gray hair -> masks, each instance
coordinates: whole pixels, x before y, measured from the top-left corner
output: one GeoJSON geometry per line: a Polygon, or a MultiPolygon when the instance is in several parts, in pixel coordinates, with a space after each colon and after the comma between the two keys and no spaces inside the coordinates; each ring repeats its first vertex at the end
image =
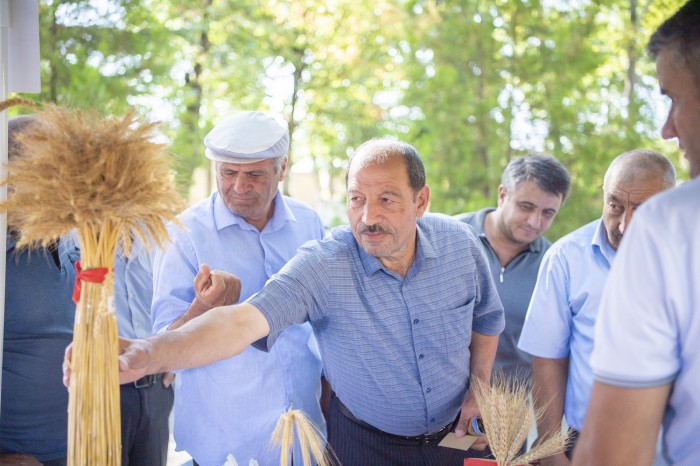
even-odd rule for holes
{"type": "Polygon", "coordinates": [[[287,159],[287,155],[281,155],[283,156],[276,157],[273,159],[275,170],[275,174],[279,174],[281,170],[282,166],[287,159]]]}
{"type": "Polygon", "coordinates": [[[661,24],[653,34],[647,45],[647,50],[654,61],[661,51],[668,48],[673,52],[676,59],[682,67],[694,75],[696,84],[700,89],[700,0],[690,0],[673,15],[661,24]]]}
{"type": "Polygon", "coordinates": [[[666,188],[669,189],[675,186],[676,182],[676,173],[675,168],[671,162],[665,157],[657,152],[645,149],[636,149],[624,153],[615,158],[608,167],[604,176],[604,186],[606,186],[609,179],[615,174],[620,174],[626,179],[630,180],[636,177],[645,178],[660,178],[666,188]]]}
{"type": "Polygon", "coordinates": [[[545,154],[531,154],[514,159],[509,163],[503,173],[501,180],[501,185],[505,188],[506,192],[512,192],[522,183],[526,181],[534,182],[539,188],[548,193],[562,196],[562,202],[566,199],[570,190],[570,175],[564,166],[555,157],[545,154]]]}
{"type": "Polygon", "coordinates": [[[426,183],[426,175],[423,163],[418,153],[414,147],[407,143],[386,138],[376,138],[365,142],[358,147],[350,158],[346,172],[345,180],[347,186],[349,170],[355,157],[359,154],[365,152],[371,154],[363,164],[380,163],[395,155],[400,156],[403,160],[406,166],[410,187],[415,195],[426,183]]]}
{"type": "MultiPolygon", "coordinates": [[[[274,168],[276,176],[280,173],[282,166],[287,159],[287,155],[282,155],[282,156],[271,158],[265,160],[271,160],[273,163],[274,168]]],[[[217,170],[218,170],[221,164],[225,163],[229,163],[229,162],[216,161],[215,166],[217,170]]],[[[230,162],[230,163],[234,163],[235,162],[230,162]]]]}

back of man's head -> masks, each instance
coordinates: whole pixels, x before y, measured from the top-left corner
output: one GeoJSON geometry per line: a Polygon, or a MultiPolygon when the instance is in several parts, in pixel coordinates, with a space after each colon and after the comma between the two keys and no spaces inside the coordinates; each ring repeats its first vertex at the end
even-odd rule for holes
{"type": "Polygon", "coordinates": [[[661,24],[651,37],[646,48],[654,61],[660,52],[667,49],[673,52],[678,64],[692,73],[695,77],[696,84],[700,87],[700,0],[690,0],[681,7],[676,13],[661,24]]]}
{"type": "Polygon", "coordinates": [[[21,144],[19,140],[19,135],[25,131],[35,120],[35,118],[29,115],[21,115],[8,119],[8,158],[12,159],[21,154],[21,144]]]}
{"type": "Polygon", "coordinates": [[[505,188],[506,192],[512,192],[523,182],[527,181],[534,182],[539,188],[548,193],[562,196],[562,202],[567,198],[570,188],[570,175],[564,166],[554,156],[543,154],[532,154],[514,159],[509,163],[503,173],[501,180],[501,185],[505,188]]]}

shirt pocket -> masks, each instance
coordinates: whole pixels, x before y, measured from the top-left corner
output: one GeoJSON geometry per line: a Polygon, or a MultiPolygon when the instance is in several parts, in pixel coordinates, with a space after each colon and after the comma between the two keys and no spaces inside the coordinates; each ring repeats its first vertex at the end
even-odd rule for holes
{"type": "Polygon", "coordinates": [[[471,340],[474,304],[473,297],[467,304],[454,308],[440,311],[444,337],[444,347],[448,354],[461,354],[468,355],[471,340]]]}

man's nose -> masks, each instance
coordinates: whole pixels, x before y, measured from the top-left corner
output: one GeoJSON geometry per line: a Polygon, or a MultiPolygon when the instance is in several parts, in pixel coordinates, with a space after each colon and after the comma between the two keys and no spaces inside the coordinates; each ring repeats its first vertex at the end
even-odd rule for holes
{"type": "Polygon", "coordinates": [[[661,132],[663,139],[670,139],[678,137],[678,135],[672,117],[670,110],[669,113],[663,126],[661,132]]]}
{"type": "Polygon", "coordinates": [[[541,225],[542,221],[542,216],[541,212],[532,212],[528,217],[528,225],[533,228],[535,229],[539,229],[541,225]]]}
{"type": "Polygon", "coordinates": [[[241,176],[240,173],[235,179],[232,186],[235,192],[239,193],[243,193],[247,191],[247,183],[245,179],[245,176],[241,176]]]}
{"type": "Polygon", "coordinates": [[[377,203],[372,201],[367,200],[364,205],[362,221],[367,225],[374,225],[377,221],[379,214],[379,209],[377,203]]]}
{"type": "Polygon", "coordinates": [[[624,235],[624,234],[626,230],[629,226],[631,222],[633,214],[633,210],[629,210],[624,213],[624,214],[621,220],[619,228],[620,233],[624,235]]]}

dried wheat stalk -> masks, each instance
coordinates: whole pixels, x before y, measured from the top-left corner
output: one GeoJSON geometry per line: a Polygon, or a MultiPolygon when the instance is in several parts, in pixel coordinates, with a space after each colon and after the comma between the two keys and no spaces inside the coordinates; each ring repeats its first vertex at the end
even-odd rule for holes
{"type": "MultiPolygon", "coordinates": [[[[172,219],[184,204],[173,185],[169,168],[170,162],[163,145],[154,142],[154,124],[141,124],[132,112],[122,118],[102,118],[94,112],[76,111],[51,106],[34,114],[35,120],[17,139],[21,145],[21,156],[13,158],[8,165],[8,178],[2,181],[12,188],[12,196],[0,205],[0,211],[8,211],[8,224],[19,232],[18,247],[46,246],[62,236],[77,231],[81,241],[81,269],[95,269],[104,272],[104,283],[84,281],[75,319],[69,406],[68,464],[73,466],[96,465],[119,465],[121,460],[117,329],[112,300],[114,292],[112,271],[118,246],[128,255],[135,234],[143,239],[143,243],[161,245],[168,237],[164,221],[172,219]]],[[[18,104],[36,106],[20,99],[1,103],[0,108],[18,104]]]]}

